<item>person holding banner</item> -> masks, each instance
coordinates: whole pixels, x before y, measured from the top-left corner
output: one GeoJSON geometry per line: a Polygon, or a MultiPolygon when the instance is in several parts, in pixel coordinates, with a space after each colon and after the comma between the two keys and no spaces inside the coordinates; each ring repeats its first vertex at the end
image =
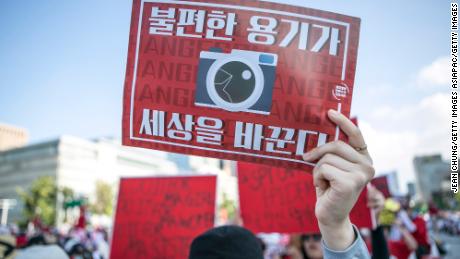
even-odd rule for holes
{"type": "MultiPolygon", "coordinates": [[[[316,148],[304,154],[303,159],[310,162],[318,161],[313,171],[313,175],[317,198],[315,212],[322,237],[322,245],[324,258],[370,258],[367,248],[356,227],[351,223],[349,215],[361,192],[374,175],[375,171],[363,137],[358,127],[342,114],[334,110],[328,110],[328,116],[348,137],[348,143],[337,141],[331,142],[316,148]]],[[[192,242],[190,252],[189,259],[234,258],[263,258],[262,250],[255,236],[244,228],[233,226],[225,226],[210,230],[199,236],[192,242]]]]}

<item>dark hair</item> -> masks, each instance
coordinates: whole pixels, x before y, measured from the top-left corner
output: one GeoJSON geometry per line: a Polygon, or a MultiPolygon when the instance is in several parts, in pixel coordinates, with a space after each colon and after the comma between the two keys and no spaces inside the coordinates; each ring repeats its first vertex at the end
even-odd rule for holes
{"type": "Polygon", "coordinates": [[[82,256],[82,258],[87,259],[91,259],[93,258],[92,255],[91,251],[90,251],[81,244],[79,243],[72,246],[71,250],[67,253],[69,256],[70,257],[78,255],[82,256]]]}
{"type": "Polygon", "coordinates": [[[45,245],[47,244],[45,239],[43,235],[41,234],[31,237],[27,243],[26,247],[28,247],[36,245],[45,245]]]}
{"type": "Polygon", "coordinates": [[[312,234],[302,234],[301,237],[301,247],[300,251],[301,249],[302,258],[305,259],[309,259],[309,258],[305,250],[304,245],[304,241],[308,240],[310,238],[306,238],[312,234]]]}
{"type": "Polygon", "coordinates": [[[266,245],[262,239],[258,237],[256,237],[259,242],[260,242],[260,247],[261,245],[262,252],[265,252],[266,249],[266,245]]]}
{"type": "Polygon", "coordinates": [[[189,259],[222,259],[220,258],[233,259],[247,258],[256,259],[263,259],[263,254],[260,242],[255,235],[248,230],[244,228],[236,226],[223,226],[211,229],[195,238],[190,247],[189,259]]]}
{"type": "Polygon", "coordinates": [[[309,259],[309,258],[304,248],[304,245],[302,241],[301,250],[302,258],[305,259],[309,259]]]}

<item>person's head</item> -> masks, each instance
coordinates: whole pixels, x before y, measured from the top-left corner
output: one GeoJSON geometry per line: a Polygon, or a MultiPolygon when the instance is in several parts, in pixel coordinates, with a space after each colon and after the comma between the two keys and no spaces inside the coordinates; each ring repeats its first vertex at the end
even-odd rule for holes
{"type": "Polygon", "coordinates": [[[313,259],[323,258],[323,252],[321,242],[321,234],[319,233],[313,233],[309,234],[304,234],[301,236],[302,246],[302,251],[301,251],[304,256],[304,258],[313,259]]]}
{"type": "Polygon", "coordinates": [[[28,247],[38,245],[45,245],[47,244],[43,234],[39,234],[29,239],[26,246],[28,247]]]}
{"type": "Polygon", "coordinates": [[[263,254],[260,242],[255,235],[248,230],[237,226],[223,226],[215,228],[209,230],[195,238],[192,243],[190,248],[189,259],[239,259],[244,258],[259,259],[263,259],[263,254]]]}

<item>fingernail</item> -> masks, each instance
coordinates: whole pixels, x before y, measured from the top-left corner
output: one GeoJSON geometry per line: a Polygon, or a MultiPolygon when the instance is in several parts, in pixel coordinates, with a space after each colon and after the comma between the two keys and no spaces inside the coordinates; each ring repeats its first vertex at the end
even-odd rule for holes
{"type": "Polygon", "coordinates": [[[333,116],[337,116],[338,114],[338,112],[336,110],[332,109],[330,109],[329,112],[329,114],[333,116]]]}

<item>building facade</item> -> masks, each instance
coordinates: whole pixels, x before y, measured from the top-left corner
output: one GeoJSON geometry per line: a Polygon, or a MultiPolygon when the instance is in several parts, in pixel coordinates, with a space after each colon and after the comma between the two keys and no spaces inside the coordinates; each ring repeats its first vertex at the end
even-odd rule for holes
{"type": "Polygon", "coordinates": [[[418,200],[426,202],[435,202],[438,206],[444,203],[443,199],[449,195],[450,191],[449,184],[445,184],[450,182],[450,166],[448,162],[443,160],[442,159],[441,155],[432,155],[430,156],[420,156],[413,159],[416,175],[416,191],[418,200]]]}
{"type": "MultiPolygon", "coordinates": [[[[117,141],[107,139],[89,140],[68,136],[63,136],[58,139],[0,152],[0,200],[9,200],[11,204],[16,204],[8,210],[8,223],[15,222],[21,219],[23,205],[18,195],[17,189],[27,190],[35,180],[42,176],[50,176],[56,181],[58,188],[69,187],[78,196],[87,198],[91,201],[95,196],[96,181],[102,181],[111,185],[116,195],[119,178],[125,177],[163,176],[209,174],[218,175],[218,188],[217,199],[220,204],[224,192],[228,198],[237,202],[237,181],[235,175],[234,162],[226,161],[210,158],[184,155],[123,146],[117,141]]],[[[64,210],[57,210],[57,221],[58,226],[64,222],[64,210]]],[[[58,195],[58,208],[63,208],[58,195]]]]}
{"type": "MultiPolygon", "coordinates": [[[[119,177],[147,176],[161,174],[175,175],[179,172],[177,166],[172,162],[167,160],[167,153],[125,147],[112,140],[99,140],[93,141],[67,136],[63,136],[58,139],[28,146],[0,152],[0,199],[8,199],[17,201],[16,206],[12,207],[9,212],[8,222],[14,222],[20,220],[23,206],[17,193],[18,189],[27,190],[35,180],[42,176],[49,176],[55,179],[58,188],[67,187],[73,190],[76,195],[89,198],[90,200],[94,197],[96,181],[102,181],[111,185],[116,189],[119,177]]],[[[57,222],[61,223],[63,215],[58,209],[57,222]]]]}
{"type": "Polygon", "coordinates": [[[27,143],[29,138],[27,130],[18,127],[0,123],[0,151],[2,151],[14,148],[25,146],[27,143]]]}

